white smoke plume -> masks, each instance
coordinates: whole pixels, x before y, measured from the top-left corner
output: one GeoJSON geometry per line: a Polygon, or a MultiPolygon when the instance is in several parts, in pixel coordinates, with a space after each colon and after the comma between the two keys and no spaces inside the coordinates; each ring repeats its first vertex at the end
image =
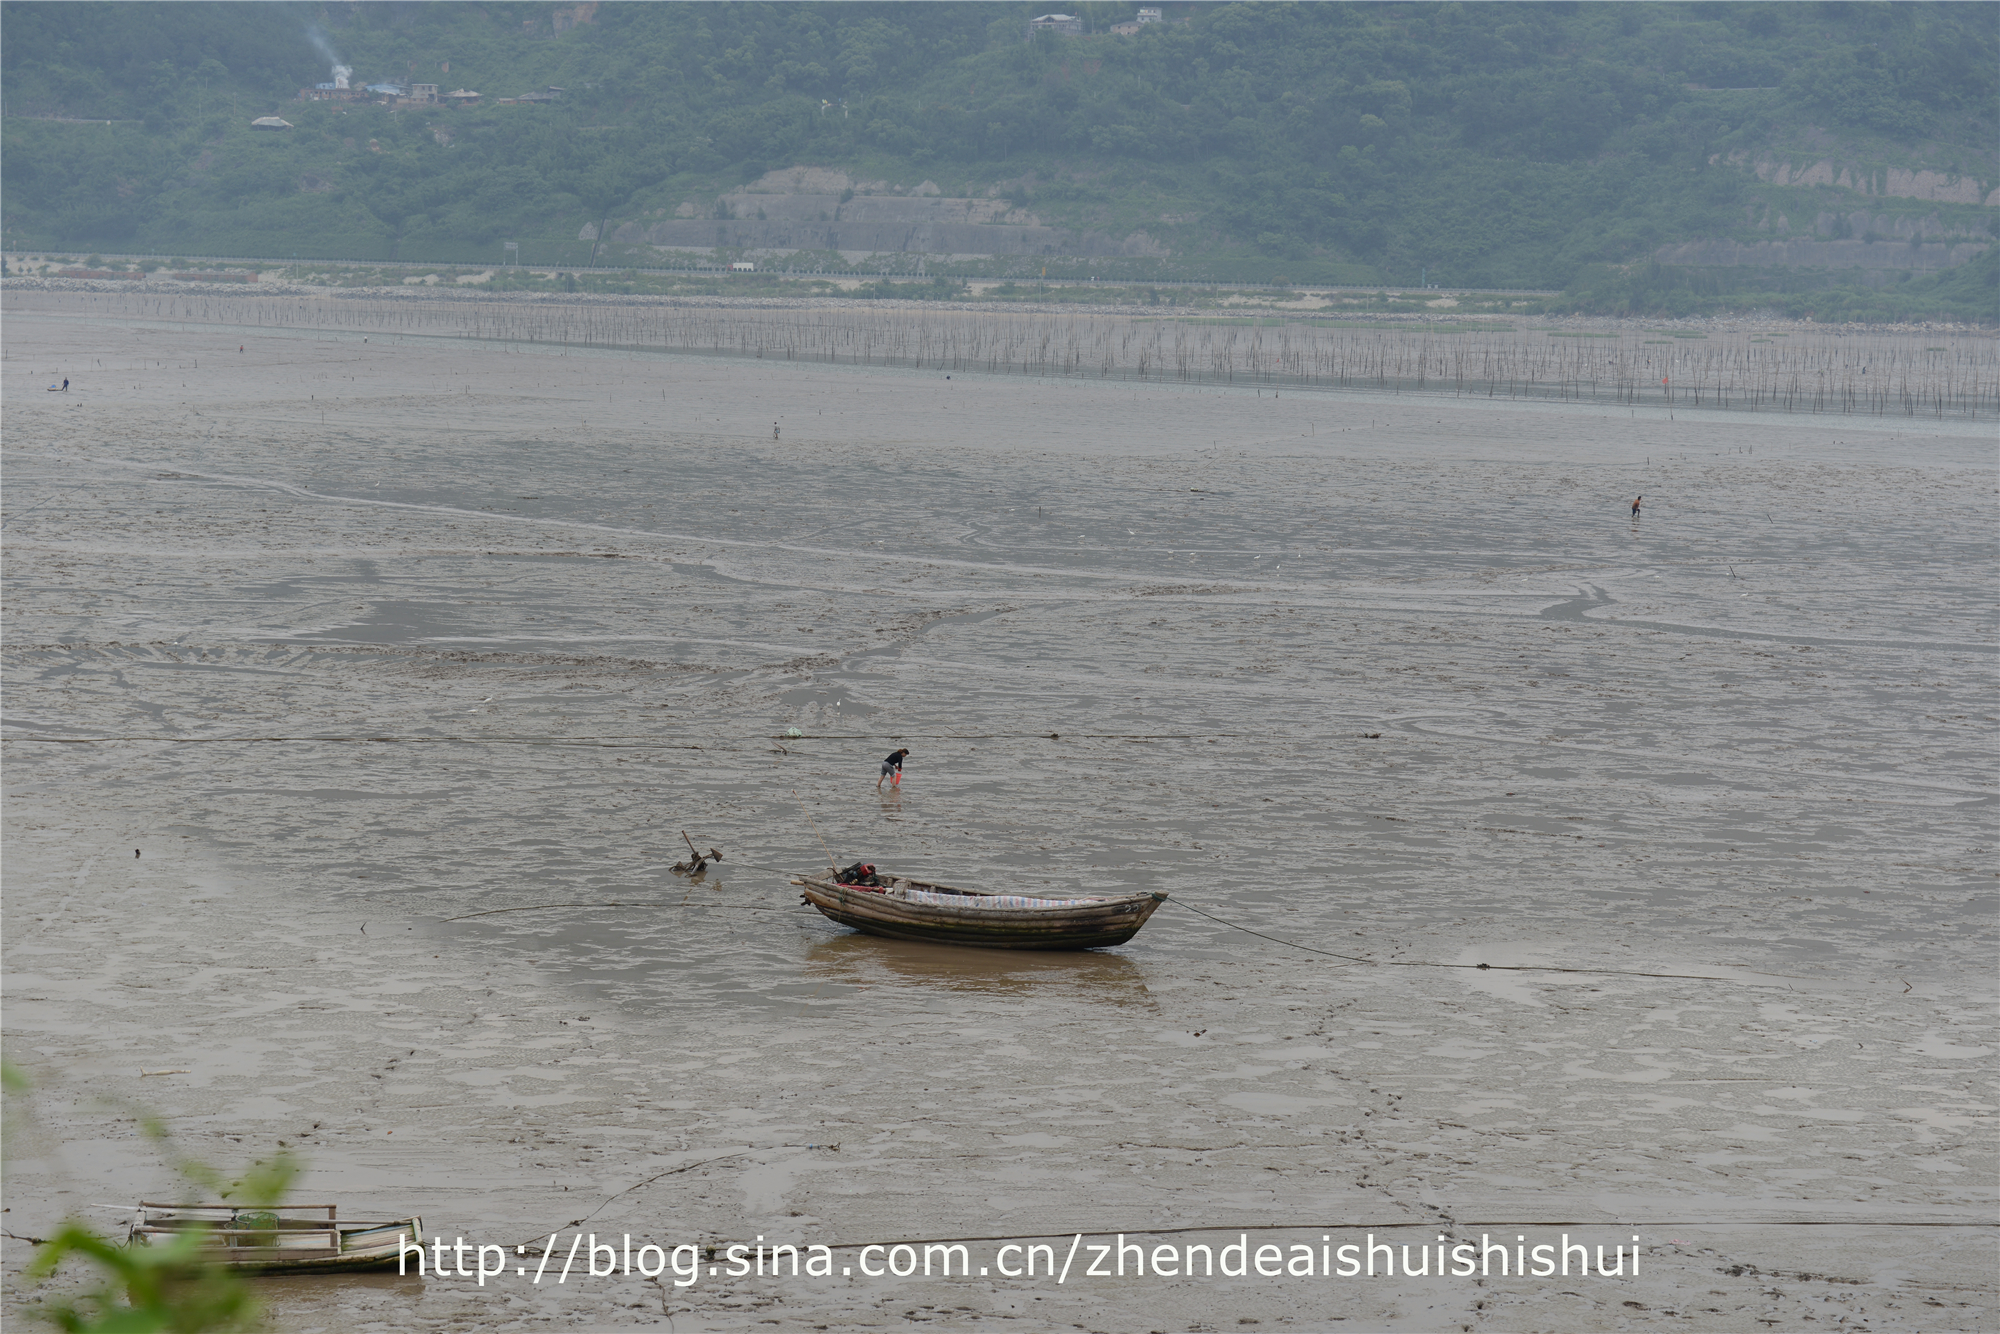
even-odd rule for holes
{"type": "Polygon", "coordinates": [[[309,24],[306,28],[307,39],[330,64],[334,85],[338,89],[347,89],[352,72],[351,67],[341,62],[338,55],[323,30],[316,24],[309,24]]]}

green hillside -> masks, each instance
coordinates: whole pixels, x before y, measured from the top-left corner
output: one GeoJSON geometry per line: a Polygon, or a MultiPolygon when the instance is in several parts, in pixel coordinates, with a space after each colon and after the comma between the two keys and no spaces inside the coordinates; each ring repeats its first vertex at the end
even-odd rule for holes
{"type": "MultiPolygon", "coordinates": [[[[743,187],[781,168],[817,166],[884,200],[935,194],[1098,247],[1088,260],[1028,252],[958,263],[954,272],[1093,272],[1117,278],[1283,278],[1287,281],[1566,287],[1638,308],[1744,290],[1925,282],[1999,231],[1984,200],[2000,185],[2000,48],[1990,6],[1938,4],[1166,4],[1166,22],[1115,35],[1132,5],[1082,5],[1089,36],[1026,35],[1035,7],[995,4],[8,4],[4,20],[4,237],[7,248],[495,262],[511,240],[530,263],[652,263],[688,247],[629,238],[691,233],[687,218],[745,223],[701,234],[704,252],[779,234],[743,187]],[[392,107],[294,101],[298,89],[327,79],[336,58],[361,82],[425,82],[482,92],[478,107],[392,107]],[[1749,263],[1776,242],[1811,242],[1783,254],[1863,259],[1869,272],[1749,263]],[[1663,245],[1716,243],[1663,280],[1649,266],[1663,245]],[[561,87],[554,103],[497,105],[498,97],[561,87]],[[248,122],[273,113],[294,128],[257,132],[248,122]]],[[[836,268],[852,261],[823,248],[794,262],[836,268]]]]}

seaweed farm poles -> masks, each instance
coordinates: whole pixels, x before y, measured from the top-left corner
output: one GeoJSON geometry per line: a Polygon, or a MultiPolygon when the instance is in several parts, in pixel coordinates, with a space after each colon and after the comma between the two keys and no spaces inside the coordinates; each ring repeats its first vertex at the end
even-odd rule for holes
{"type": "Polygon", "coordinates": [[[663,354],[686,353],[1081,379],[1165,380],[1190,385],[1261,385],[1329,390],[1363,388],[1390,392],[1854,415],[2000,416],[2000,343],[1989,335],[1912,330],[1623,330],[1612,332],[1419,324],[1384,326],[1318,321],[1002,309],[952,309],[866,304],[808,309],[698,306],[666,301],[128,291],[55,294],[29,291],[8,294],[11,309],[85,307],[117,318],[302,330],[339,336],[398,335],[663,354]]]}

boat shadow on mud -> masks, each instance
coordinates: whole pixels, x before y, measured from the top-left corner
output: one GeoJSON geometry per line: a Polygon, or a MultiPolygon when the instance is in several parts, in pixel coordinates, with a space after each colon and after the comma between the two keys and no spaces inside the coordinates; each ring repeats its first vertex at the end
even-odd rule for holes
{"type": "Polygon", "coordinates": [[[990,951],[845,933],[810,946],[805,955],[805,979],[863,990],[884,985],[995,995],[1038,993],[1124,1005],[1154,1006],[1157,1002],[1147,985],[1146,966],[1118,954],[1074,951],[990,951]]]}

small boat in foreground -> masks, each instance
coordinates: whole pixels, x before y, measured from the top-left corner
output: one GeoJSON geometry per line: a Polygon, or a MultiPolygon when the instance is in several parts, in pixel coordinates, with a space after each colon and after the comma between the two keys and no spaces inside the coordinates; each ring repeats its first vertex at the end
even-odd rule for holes
{"type": "Polygon", "coordinates": [[[167,1205],[142,1202],[128,1235],[131,1245],[164,1245],[192,1231],[204,1237],[196,1254],[200,1259],[238,1269],[260,1273],[356,1271],[394,1267],[405,1243],[421,1250],[426,1239],[419,1216],[387,1221],[337,1220],[335,1205],[289,1206],[262,1209],[222,1205],[167,1205]]]}
{"type": "Polygon", "coordinates": [[[1168,895],[1155,891],[1104,897],[1053,899],[957,888],[883,873],[869,877],[883,883],[878,886],[839,883],[830,876],[800,876],[791,882],[802,888],[803,899],[831,920],[876,936],[931,943],[1018,950],[1077,950],[1117,946],[1131,939],[1168,895]]]}

